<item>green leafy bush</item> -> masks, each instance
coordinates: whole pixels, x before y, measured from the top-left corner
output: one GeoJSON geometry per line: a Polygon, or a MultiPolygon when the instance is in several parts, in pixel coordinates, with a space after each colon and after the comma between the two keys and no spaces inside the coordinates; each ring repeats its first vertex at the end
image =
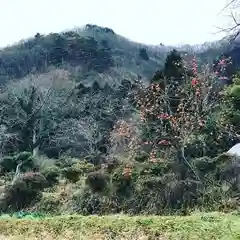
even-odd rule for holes
{"type": "Polygon", "coordinates": [[[47,184],[50,187],[58,183],[58,178],[60,175],[60,170],[57,166],[53,166],[49,168],[48,168],[43,171],[42,172],[43,176],[46,178],[47,184]]]}
{"type": "Polygon", "coordinates": [[[76,168],[72,166],[71,167],[67,167],[63,169],[62,170],[62,175],[71,182],[75,183],[76,182],[80,179],[80,177],[83,173],[84,172],[80,169],[76,168]]]}
{"type": "Polygon", "coordinates": [[[13,171],[16,169],[17,165],[17,164],[14,157],[8,156],[6,156],[2,158],[0,162],[1,166],[1,172],[3,173],[13,171]]]}
{"type": "Polygon", "coordinates": [[[8,172],[15,171],[18,164],[23,163],[21,167],[21,169],[23,172],[31,170],[34,168],[34,163],[33,158],[31,153],[27,152],[22,152],[17,155],[11,156],[6,156],[1,159],[0,162],[1,171],[4,172],[8,172]]]}
{"type": "Polygon", "coordinates": [[[94,170],[94,165],[86,162],[84,161],[78,161],[71,165],[71,166],[63,168],[62,171],[63,176],[69,180],[69,181],[73,182],[77,182],[80,178],[80,176],[84,176],[83,175],[88,173],[94,170]]]}
{"type": "Polygon", "coordinates": [[[236,99],[240,99],[240,85],[234,85],[230,87],[230,93],[229,93],[231,97],[235,98],[236,99]]]}
{"type": "Polygon", "coordinates": [[[112,213],[110,214],[118,213],[120,212],[120,208],[119,203],[116,197],[112,196],[108,196],[97,193],[93,193],[89,188],[86,188],[85,190],[75,195],[73,199],[74,205],[74,211],[84,215],[101,214],[99,215],[108,214],[112,213]]]}
{"type": "Polygon", "coordinates": [[[144,162],[148,160],[149,156],[149,154],[144,151],[138,151],[137,153],[136,151],[135,160],[138,162],[144,162]]]}
{"type": "Polygon", "coordinates": [[[42,213],[45,213],[50,214],[48,213],[54,214],[58,214],[60,210],[61,200],[55,194],[49,193],[44,193],[40,201],[38,201],[34,207],[35,210],[42,213]]]}
{"type": "Polygon", "coordinates": [[[122,199],[129,197],[131,195],[134,188],[134,183],[137,177],[136,171],[133,173],[131,168],[124,168],[126,167],[121,165],[117,168],[116,168],[112,175],[112,184],[116,195],[120,197],[122,199]]]}

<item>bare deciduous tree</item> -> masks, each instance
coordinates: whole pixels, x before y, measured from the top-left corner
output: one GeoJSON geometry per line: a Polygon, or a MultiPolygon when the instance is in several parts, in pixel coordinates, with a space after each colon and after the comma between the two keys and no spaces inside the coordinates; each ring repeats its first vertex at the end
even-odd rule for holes
{"type": "Polygon", "coordinates": [[[226,13],[229,18],[230,18],[230,22],[229,26],[225,27],[218,27],[221,33],[222,32],[226,32],[229,37],[230,34],[230,40],[232,40],[234,39],[238,36],[240,24],[240,18],[239,13],[240,1],[238,0],[229,0],[222,10],[221,13],[226,13]]]}
{"type": "Polygon", "coordinates": [[[19,82],[9,84],[1,95],[1,123],[5,131],[3,143],[7,137],[15,137],[15,141],[21,146],[19,150],[32,151],[34,156],[38,154],[39,148],[49,137],[49,127],[53,128],[59,120],[59,109],[61,110],[65,108],[67,103],[67,99],[71,92],[74,86],[65,81],[65,85],[58,76],[51,74],[42,75],[38,77],[30,77],[19,82]]]}

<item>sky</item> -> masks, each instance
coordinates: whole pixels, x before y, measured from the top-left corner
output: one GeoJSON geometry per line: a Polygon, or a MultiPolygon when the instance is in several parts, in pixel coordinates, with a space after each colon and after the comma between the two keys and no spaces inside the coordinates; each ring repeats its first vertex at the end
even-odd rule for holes
{"type": "Polygon", "coordinates": [[[221,38],[224,34],[215,34],[220,30],[213,26],[221,27],[226,25],[227,19],[221,11],[228,0],[66,0],[0,0],[0,28],[1,32],[0,47],[8,45],[35,35],[38,32],[42,34],[46,34],[52,32],[59,32],[64,30],[82,26],[89,23],[111,28],[117,33],[134,41],[150,44],[158,44],[162,43],[166,45],[193,44],[199,44],[208,41],[216,40],[221,38]]]}

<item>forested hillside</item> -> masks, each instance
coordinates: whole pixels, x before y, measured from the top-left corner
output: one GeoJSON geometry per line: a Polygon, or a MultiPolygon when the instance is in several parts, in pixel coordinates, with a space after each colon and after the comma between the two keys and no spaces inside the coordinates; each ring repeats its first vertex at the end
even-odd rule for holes
{"type": "Polygon", "coordinates": [[[35,37],[25,40],[18,44],[2,49],[0,56],[0,60],[1,82],[5,82],[9,79],[23,78],[28,74],[32,74],[45,72],[50,67],[63,68],[71,72],[71,74],[78,78],[82,78],[87,83],[97,79],[99,81],[105,81],[107,77],[109,82],[119,82],[123,77],[132,78],[136,78],[137,74],[149,78],[158,68],[162,66],[168,50],[143,45],[132,42],[114,33],[113,30],[93,25],[85,25],[87,27],[60,33],[53,33],[46,35],[36,34],[35,37]]]}
{"type": "MultiPolygon", "coordinates": [[[[147,81],[152,77],[155,71],[163,68],[164,62],[167,55],[175,47],[161,45],[157,46],[151,46],[133,42],[117,34],[111,29],[88,24],[84,27],[63,32],[44,35],[38,33],[33,37],[22,41],[14,45],[2,49],[0,53],[0,60],[1,84],[11,79],[19,79],[28,75],[28,74],[43,73],[47,71],[52,67],[64,69],[68,71],[79,81],[89,84],[96,80],[104,83],[118,83],[123,78],[136,79],[139,75],[147,81]]],[[[177,48],[180,52],[189,56],[196,55],[202,63],[215,60],[220,54],[226,50],[226,40],[214,43],[208,43],[198,46],[182,46],[177,48]]]]}
{"type": "Polygon", "coordinates": [[[208,211],[237,209],[239,204],[239,158],[225,154],[233,145],[239,142],[240,98],[240,80],[234,60],[230,56],[228,45],[218,45],[200,50],[181,48],[174,50],[170,47],[160,46],[148,46],[132,42],[116,34],[113,30],[88,24],[85,28],[65,32],[46,35],[37,34],[32,38],[1,50],[0,57],[1,92],[0,97],[0,147],[1,151],[0,168],[0,212],[9,213],[24,211],[53,214],[68,213],[95,214],[110,214],[123,212],[129,214],[187,214],[197,209],[208,211]]]}

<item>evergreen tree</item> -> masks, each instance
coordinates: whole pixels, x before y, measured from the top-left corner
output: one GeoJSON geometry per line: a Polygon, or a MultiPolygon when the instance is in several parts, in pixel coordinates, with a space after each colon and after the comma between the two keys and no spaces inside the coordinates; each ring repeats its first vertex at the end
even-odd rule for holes
{"type": "Polygon", "coordinates": [[[168,56],[167,56],[164,67],[164,74],[166,78],[181,78],[183,75],[184,71],[182,58],[178,52],[177,50],[172,50],[168,56]]]}
{"type": "Polygon", "coordinates": [[[141,48],[139,51],[139,55],[143,60],[148,61],[149,59],[149,55],[148,57],[147,50],[145,48],[141,48]]]}

